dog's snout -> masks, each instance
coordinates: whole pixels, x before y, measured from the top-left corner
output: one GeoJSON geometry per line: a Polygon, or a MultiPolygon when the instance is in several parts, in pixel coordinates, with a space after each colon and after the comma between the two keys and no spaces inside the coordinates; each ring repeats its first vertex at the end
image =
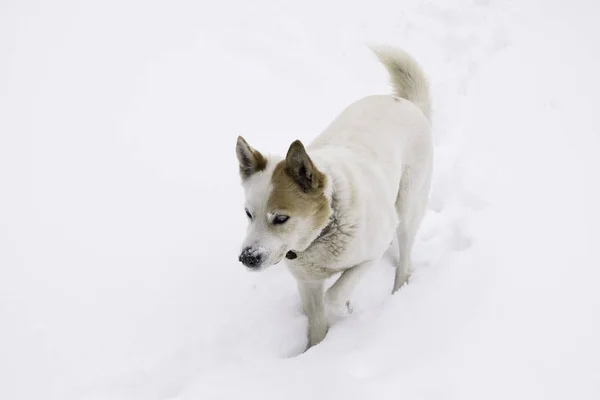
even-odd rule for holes
{"type": "Polygon", "coordinates": [[[262,254],[255,249],[248,247],[242,251],[239,257],[239,261],[249,268],[257,268],[261,266],[262,260],[262,254]]]}

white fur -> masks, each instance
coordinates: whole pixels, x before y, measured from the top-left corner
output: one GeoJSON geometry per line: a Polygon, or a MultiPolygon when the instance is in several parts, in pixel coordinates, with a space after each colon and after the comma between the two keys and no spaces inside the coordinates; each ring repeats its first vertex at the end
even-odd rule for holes
{"type": "Polygon", "coordinates": [[[285,254],[284,241],[281,236],[273,234],[268,228],[269,218],[272,210],[268,210],[267,205],[268,195],[271,191],[271,177],[276,164],[282,159],[278,157],[272,156],[268,157],[267,169],[255,173],[244,181],[242,185],[245,193],[245,208],[253,214],[256,218],[249,222],[247,229],[246,238],[243,243],[242,248],[255,248],[260,250],[262,254],[266,259],[264,265],[267,266],[273,265],[281,261],[285,254]],[[267,218],[260,218],[257,216],[267,216],[267,218]]]}
{"type": "MultiPolygon", "coordinates": [[[[326,174],[328,185],[325,190],[331,204],[335,223],[333,231],[325,238],[314,241],[319,235],[319,231],[309,233],[311,245],[293,260],[284,260],[297,281],[304,310],[309,320],[308,347],[320,342],[325,336],[333,315],[337,316],[351,312],[348,301],[349,295],[366,269],[377,263],[392,242],[398,249],[398,263],[393,291],[398,290],[407,280],[411,272],[410,255],[415,236],[427,205],[432,169],[432,144],[429,119],[430,105],[426,79],[418,65],[403,51],[387,48],[373,50],[391,74],[396,96],[376,95],[361,99],[347,107],[307,148],[307,152],[318,169],[326,174]],[[325,294],[323,281],[336,272],[341,272],[341,276],[325,294]]],[[[249,223],[248,235],[243,246],[258,243],[265,249],[270,264],[279,262],[290,248],[289,242],[300,242],[302,238],[292,236],[296,234],[306,235],[307,226],[290,233],[291,237],[283,238],[268,232],[265,221],[249,223]]],[[[270,178],[276,159],[269,159],[267,169],[257,173],[244,182],[247,207],[255,212],[267,213],[266,203],[270,189],[270,178]]]]}

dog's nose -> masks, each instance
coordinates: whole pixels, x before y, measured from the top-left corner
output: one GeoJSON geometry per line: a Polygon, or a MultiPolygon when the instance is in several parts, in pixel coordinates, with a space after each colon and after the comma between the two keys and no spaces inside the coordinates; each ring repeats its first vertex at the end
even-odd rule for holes
{"type": "Polygon", "coordinates": [[[261,253],[249,247],[243,250],[239,257],[239,261],[243,263],[246,267],[254,269],[259,267],[261,265],[262,257],[261,253]]]}

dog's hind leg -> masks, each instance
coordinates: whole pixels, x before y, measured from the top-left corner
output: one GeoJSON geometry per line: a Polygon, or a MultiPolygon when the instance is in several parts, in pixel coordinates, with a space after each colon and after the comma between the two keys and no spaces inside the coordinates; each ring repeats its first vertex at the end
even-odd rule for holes
{"type": "Polygon", "coordinates": [[[398,262],[396,269],[393,289],[391,293],[394,293],[403,285],[408,281],[412,272],[411,257],[410,253],[412,245],[409,241],[410,236],[408,224],[401,221],[397,229],[398,251],[398,262]]]}
{"type": "Polygon", "coordinates": [[[403,285],[408,281],[412,272],[412,264],[411,255],[414,242],[417,232],[426,210],[429,190],[430,186],[430,169],[425,169],[418,171],[415,169],[407,168],[403,174],[399,192],[396,202],[396,206],[400,221],[396,232],[398,245],[398,261],[392,294],[394,293],[403,285]]]}

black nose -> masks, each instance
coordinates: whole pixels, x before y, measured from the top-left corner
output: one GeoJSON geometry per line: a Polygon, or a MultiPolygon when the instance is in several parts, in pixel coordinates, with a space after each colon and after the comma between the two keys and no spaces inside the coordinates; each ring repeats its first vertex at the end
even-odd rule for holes
{"type": "Polygon", "coordinates": [[[259,252],[254,249],[248,247],[243,250],[239,257],[239,261],[243,263],[246,267],[251,268],[256,268],[260,266],[262,260],[262,256],[259,252]]]}

